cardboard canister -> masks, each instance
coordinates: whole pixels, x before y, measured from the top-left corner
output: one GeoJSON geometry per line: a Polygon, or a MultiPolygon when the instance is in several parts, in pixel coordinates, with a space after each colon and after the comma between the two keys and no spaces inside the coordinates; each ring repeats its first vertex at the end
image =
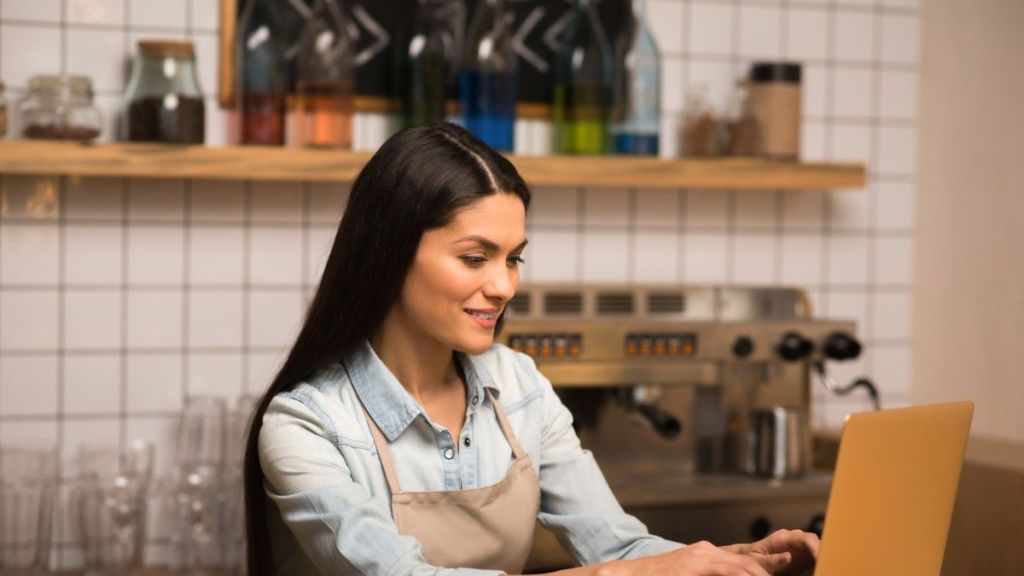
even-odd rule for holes
{"type": "Polygon", "coordinates": [[[798,160],[800,155],[801,113],[802,98],[801,79],[801,66],[797,63],[775,62],[757,62],[751,65],[749,80],[750,110],[759,128],[758,154],[765,157],[782,160],[798,160]]]}

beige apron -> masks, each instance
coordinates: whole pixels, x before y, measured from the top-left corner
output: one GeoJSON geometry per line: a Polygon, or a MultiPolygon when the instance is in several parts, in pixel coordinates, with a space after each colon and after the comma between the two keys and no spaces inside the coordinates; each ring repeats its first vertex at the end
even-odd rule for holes
{"type": "Polygon", "coordinates": [[[514,433],[502,405],[486,390],[493,405],[500,427],[513,451],[513,461],[506,476],[498,483],[490,486],[464,490],[407,492],[401,490],[387,440],[371,417],[364,411],[390,488],[393,518],[399,533],[414,537],[420,542],[425,559],[432,565],[453,568],[462,567],[497,570],[515,574],[521,573],[530,552],[540,497],[539,482],[530,460],[514,433]]]}

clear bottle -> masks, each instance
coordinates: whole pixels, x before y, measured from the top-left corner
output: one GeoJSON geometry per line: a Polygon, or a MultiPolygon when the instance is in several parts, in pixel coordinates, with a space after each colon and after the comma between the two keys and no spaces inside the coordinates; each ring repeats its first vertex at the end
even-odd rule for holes
{"type": "Polygon", "coordinates": [[[569,22],[564,32],[562,43],[555,61],[553,110],[555,129],[555,153],[567,153],[601,154],[608,152],[608,121],[612,74],[611,52],[593,0],[574,0],[569,22]]]}
{"type": "Polygon", "coordinates": [[[17,111],[23,127],[22,135],[29,139],[44,139],[90,141],[98,137],[102,129],[102,115],[93,101],[92,83],[88,77],[76,76],[41,75],[30,78],[27,95],[19,102],[17,111]]]}
{"type": "Polygon", "coordinates": [[[466,17],[465,5],[459,0],[418,0],[411,32],[399,48],[397,67],[399,71],[398,86],[398,95],[403,105],[403,124],[408,127],[426,124],[445,119],[448,95],[454,94],[461,66],[463,33],[466,17]]]}
{"type": "Polygon", "coordinates": [[[615,50],[612,113],[611,112],[613,148],[617,154],[658,155],[659,149],[661,75],[659,51],[653,35],[646,21],[645,15],[644,0],[632,0],[632,17],[617,40],[615,50]]]}
{"type": "Polygon", "coordinates": [[[239,140],[241,144],[280,145],[284,144],[284,107],[287,88],[284,63],[285,32],[281,25],[282,19],[278,10],[276,0],[247,0],[239,20],[236,50],[236,59],[238,74],[236,88],[241,127],[239,140]]]}
{"type": "Polygon", "coordinates": [[[335,147],[350,148],[352,143],[355,73],[355,38],[352,32],[352,20],[341,0],[317,0],[312,16],[308,19],[299,40],[299,51],[296,82],[296,144],[302,146],[335,147]]]}
{"type": "Polygon", "coordinates": [[[476,136],[497,150],[512,151],[514,147],[514,134],[517,80],[517,56],[513,48],[508,15],[504,0],[479,0],[468,31],[463,60],[463,69],[460,74],[460,90],[461,118],[466,128],[476,136]]]}
{"type": "Polygon", "coordinates": [[[124,123],[127,140],[132,141],[203,144],[205,134],[205,106],[196,71],[194,49],[191,42],[142,40],[138,44],[138,52],[133,62],[132,73],[123,97],[127,105],[124,123]]]}

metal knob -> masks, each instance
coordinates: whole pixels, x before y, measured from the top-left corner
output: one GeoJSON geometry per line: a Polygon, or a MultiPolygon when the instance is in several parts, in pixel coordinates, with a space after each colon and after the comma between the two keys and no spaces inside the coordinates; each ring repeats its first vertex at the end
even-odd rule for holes
{"type": "Polygon", "coordinates": [[[749,357],[754,352],[755,346],[754,341],[749,336],[741,335],[734,340],[732,348],[732,352],[735,357],[742,359],[749,357]]]}
{"type": "Polygon", "coordinates": [[[808,358],[814,350],[814,346],[813,342],[793,330],[784,334],[777,347],[777,352],[780,357],[788,361],[798,361],[808,358]]]}
{"type": "Polygon", "coordinates": [[[847,333],[837,331],[829,334],[826,338],[823,344],[823,352],[826,358],[842,361],[858,358],[862,350],[861,344],[851,335],[847,333]]]}

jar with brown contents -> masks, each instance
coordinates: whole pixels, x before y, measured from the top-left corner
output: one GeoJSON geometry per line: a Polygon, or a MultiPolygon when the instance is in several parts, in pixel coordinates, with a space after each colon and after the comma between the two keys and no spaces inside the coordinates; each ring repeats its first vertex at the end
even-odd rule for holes
{"type": "Polygon", "coordinates": [[[40,75],[30,78],[28,92],[18,105],[17,111],[23,126],[22,135],[29,139],[44,139],[90,141],[101,135],[102,117],[93,100],[92,84],[90,78],[78,76],[40,75]]]}
{"type": "Polygon", "coordinates": [[[801,65],[794,63],[762,62],[752,64],[749,81],[750,108],[759,130],[757,152],[762,156],[782,160],[798,160],[800,154],[801,108],[802,93],[801,86],[801,65]]]}
{"type": "Polygon", "coordinates": [[[205,106],[197,74],[193,44],[186,41],[163,41],[143,40],[138,42],[138,52],[134,60],[131,77],[127,86],[124,99],[127,107],[124,122],[127,139],[131,141],[148,142],[162,142],[186,144],[203,144],[205,132],[205,106]]]}

